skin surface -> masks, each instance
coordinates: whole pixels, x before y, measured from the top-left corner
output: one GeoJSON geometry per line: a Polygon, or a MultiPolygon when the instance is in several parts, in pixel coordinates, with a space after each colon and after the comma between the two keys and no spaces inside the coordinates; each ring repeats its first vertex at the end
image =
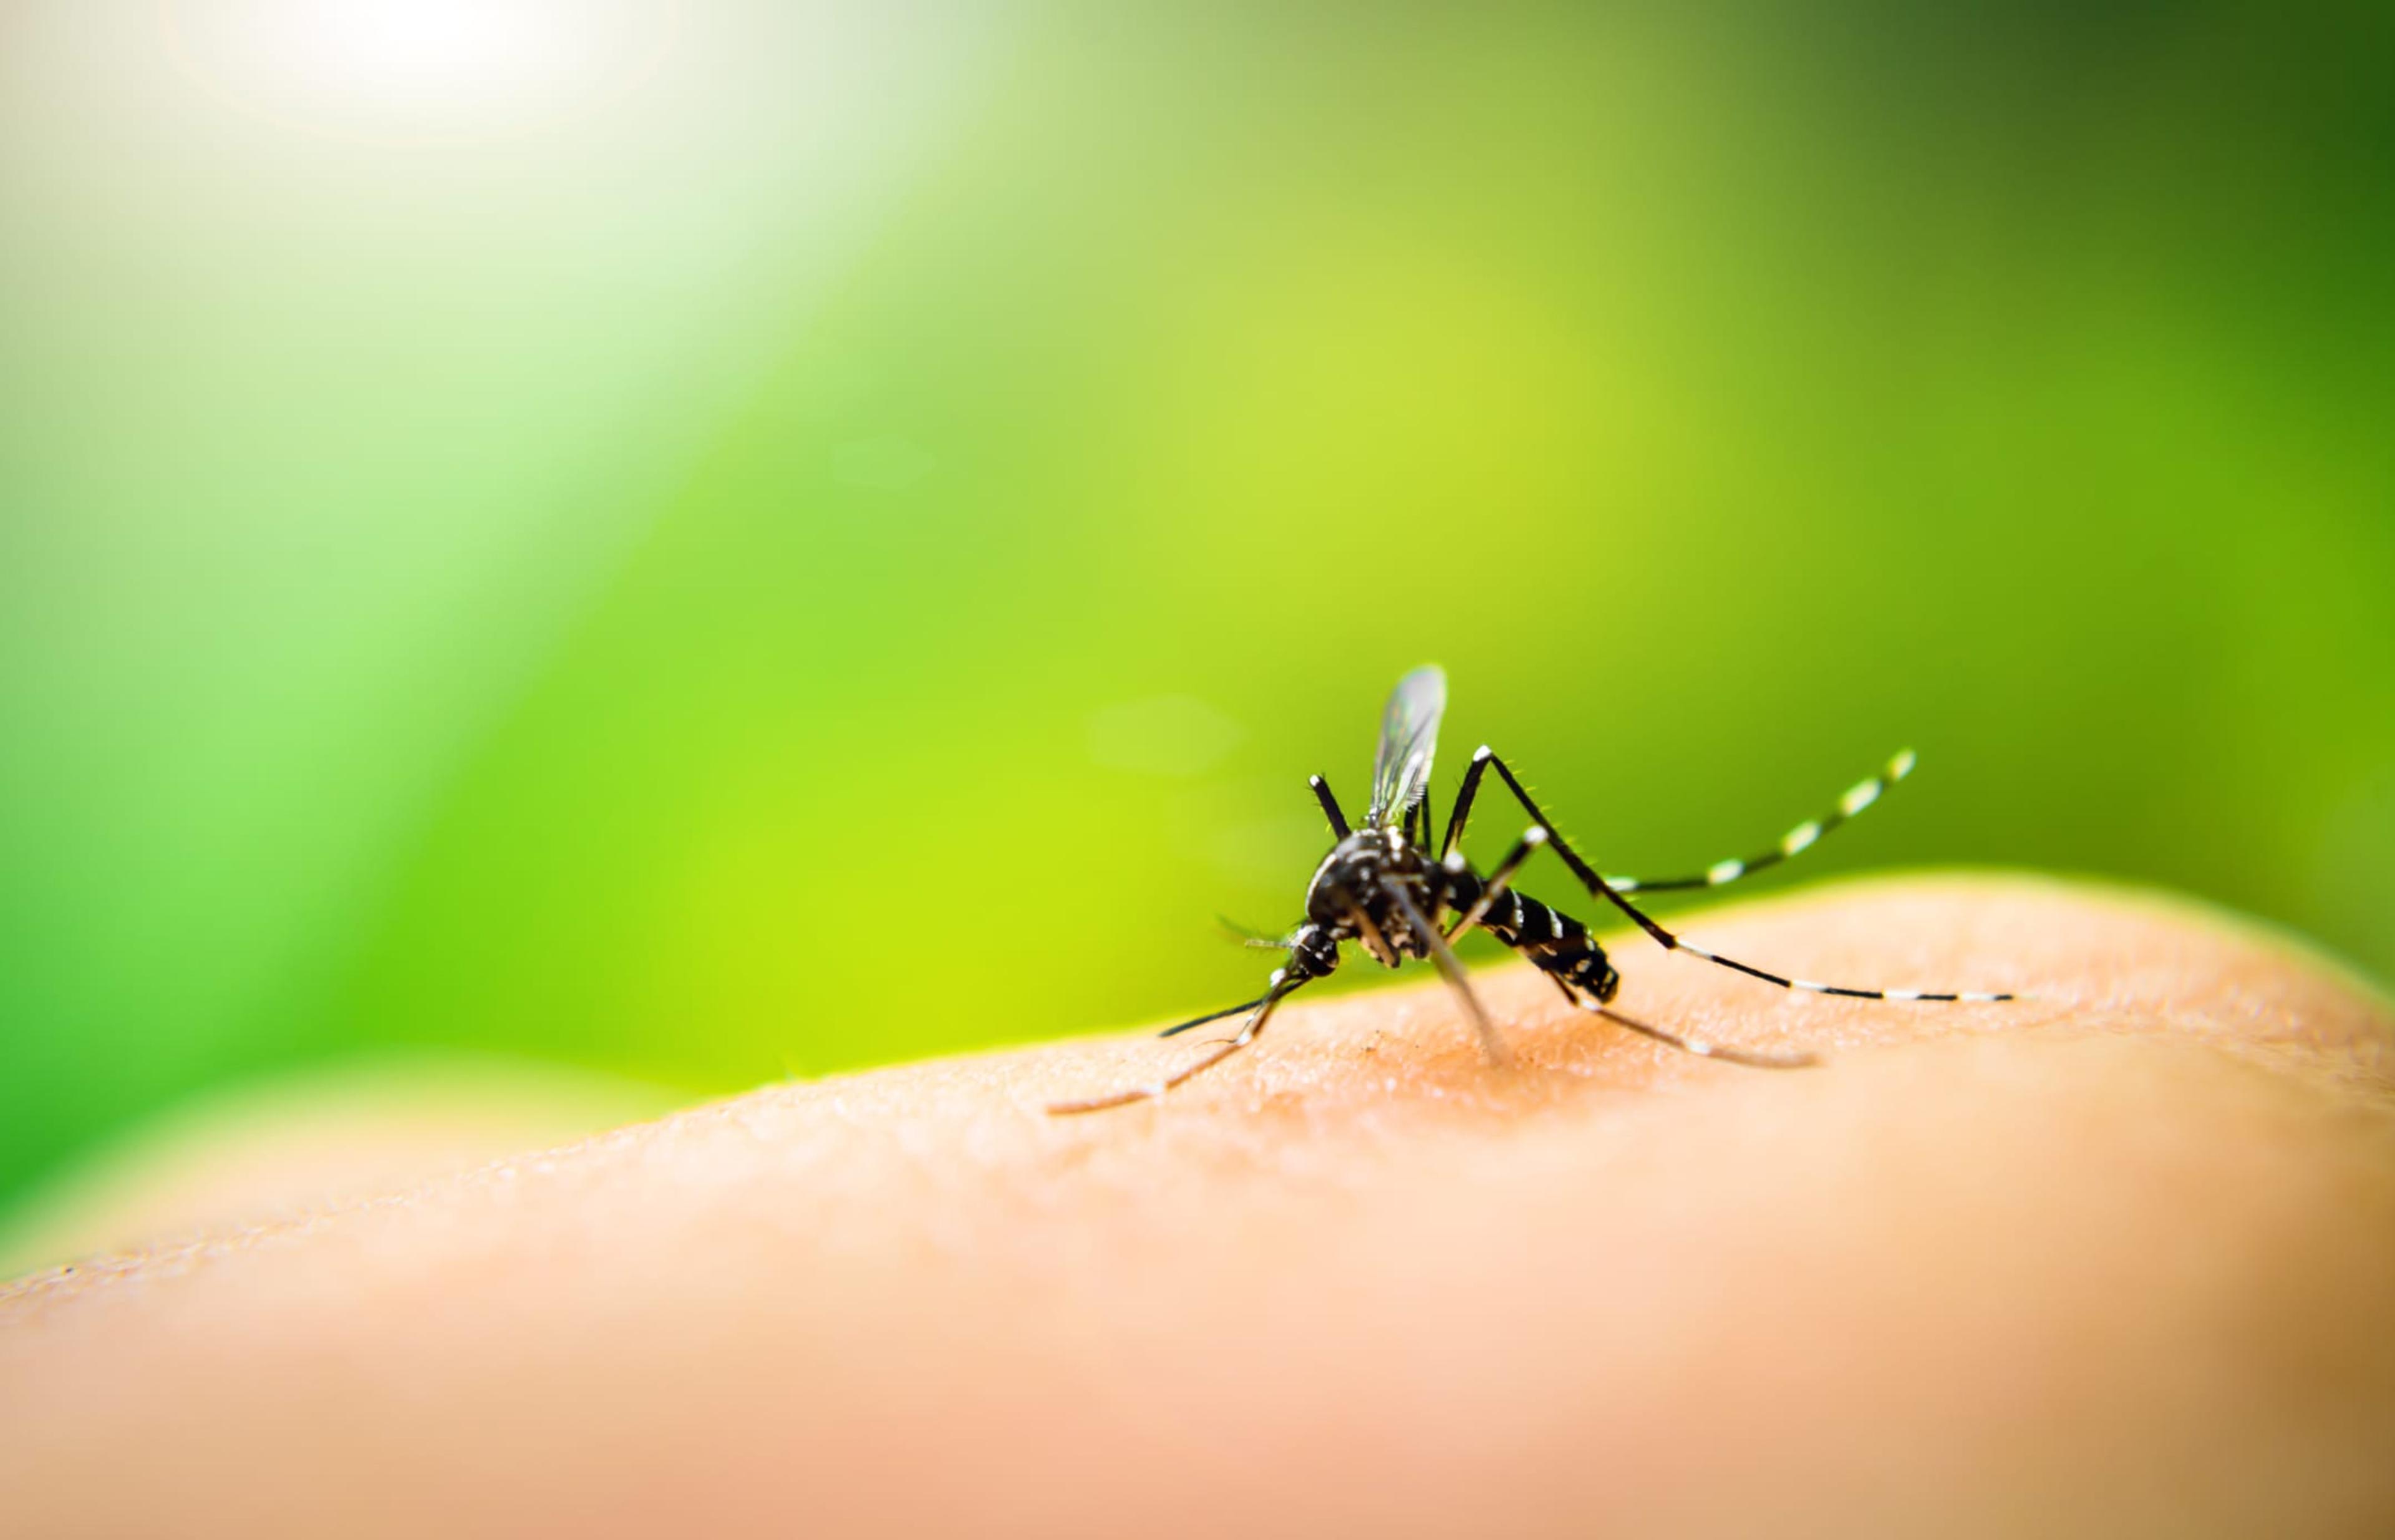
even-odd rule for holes
{"type": "Polygon", "coordinates": [[[1254,1048],[1158,1105],[1055,1121],[1040,1106],[1154,1077],[1202,1046],[1117,1037],[775,1087],[316,1218],[31,1277],[0,1294],[0,1474],[14,1533],[650,1533],[660,1529],[1009,1533],[2388,1533],[2395,1516],[2395,1019],[2364,987],[2278,938],[2173,902],[2019,878],[1883,881],[1687,916],[1681,927],[1711,947],[1833,980],[2033,990],[2015,1005],[1903,1006],[1791,996],[1621,936],[1622,1011],[1731,1043],[1822,1052],[1825,1068],[1774,1073],[1691,1059],[1575,1011],[1524,965],[1475,976],[1519,1062],[1492,1071],[1436,980],[1289,1007],[1254,1048]]]}

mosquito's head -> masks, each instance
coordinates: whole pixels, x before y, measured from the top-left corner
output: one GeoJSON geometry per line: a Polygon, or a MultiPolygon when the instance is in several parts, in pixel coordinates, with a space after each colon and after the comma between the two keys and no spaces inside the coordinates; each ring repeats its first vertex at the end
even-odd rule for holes
{"type": "Polygon", "coordinates": [[[1299,927],[1290,936],[1289,974],[1301,979],[1326,976],[1336,970],[1339,964],[1339,938],[1330,928],[1310,923],[1299,927]]]}

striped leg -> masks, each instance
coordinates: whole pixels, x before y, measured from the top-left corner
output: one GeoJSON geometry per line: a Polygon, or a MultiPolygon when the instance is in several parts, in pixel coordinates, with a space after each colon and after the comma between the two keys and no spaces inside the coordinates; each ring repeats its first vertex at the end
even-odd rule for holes
{"type": "Polygon", "coordinates": [[[1904,750],[1891,759],[1879,776],[1864,780],[1845,793],[1834,811],[1794,827],[1773,849],[1744,859],[1727,859],[1715,863],[1700,874],[1665,879],[1648,879],[1607,875],[1605,883],[1618,894],[1688,890],[1720,886],[1777,864],[1807,850],[1824,835],[1872,805],[1887,789],[1907,777],[1917,763],[1912,750],[1904,750]]]}
{"type": "MultiPolygon", "coordinates": [[[[1551,842],[1558,856],[1594,896],[1608,901],[1666,949],[1686,951],[1715,964],[1790,989],[1852,998],[1901,1002],[2004,1002],[2017,998],[2008,992],[1864,989],[1828,984],[1777,974],[1683,941],[1616,891],[1557,833],[1551,842]]],[[[1458,810],[1465,809],[1484,767],[1493,765],[1508,789],[1536,823],[1553,831],[1554,826],[1503,762],[1484,746],[1475,752],[1458,810]]]]}

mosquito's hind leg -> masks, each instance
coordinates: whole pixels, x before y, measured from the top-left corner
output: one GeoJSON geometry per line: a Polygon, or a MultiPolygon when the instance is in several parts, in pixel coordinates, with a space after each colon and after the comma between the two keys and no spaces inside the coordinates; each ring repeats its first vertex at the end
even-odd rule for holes
{"type": "Polygon", "coordinates": [[[1562,993],[1581,1008],[1625,1029],[1692,1055],[1758,1069],[1798,1069],[1818,1066],[1821,1061],[1809,1052],[1777,1054],[1740,1049],[1672,1032],[1631,1017],[1577,993],[1567,982],[1551,974],[1562,993]]]}
{"type": "Polygon", "coordinates": [[[1493,766],[1507,790],[1538,824],[1551,830],[1550,845],[1592,896],[1612,904],[1665,949],[1687,952],[1716,965],[1793,991],[1899,1002],[2003,1002],[2020,998],[2010,991],[1864,988],[1823,983],[1780,974],[1711,950],[1682,939],[1610,886],[1555,828],[1505,763],[1484,746],[1475,751],[1459,798],[1457,816],[1449,822],[1451,835],[1468,808],[1484,769],[1493,766]]]}
{"type": "Polygon", "coordinates": [[[1826,835],[1876,803],[1886,791],[1912,773],[1917,760],[1908,749],[1894,756],[1880,774],[1854,785],[1842,796],[1833,810],[1794,827],[1772,848],[1745,857],[1717,861],[1700,873],[1658,880],[1607,874],[1605,883],[1618,894],[1682,891],[1719,887],[1777,865],[1806,851],[1826,835]]]}

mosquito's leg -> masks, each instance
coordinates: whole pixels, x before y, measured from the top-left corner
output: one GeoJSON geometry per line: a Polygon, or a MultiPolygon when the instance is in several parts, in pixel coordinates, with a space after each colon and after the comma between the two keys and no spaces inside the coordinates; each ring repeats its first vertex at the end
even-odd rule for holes
{"type": "Polygon", "coordinates": [[[1773,1054],[1740,1049],[1670,1032],[1626,1016],[1578,994],[1557,977],[1557,986],[1573,1003],[1617,1025],[1690,1054],[1749,1067],[1764,1069],[1798,1069],[1817,1066],[1821,1061],[1810,1053],[1773,1054]]]}
{"type": "Polygon", "coordinates": [[[1343,813],[1323,777],[1316,775],[1309,777],[1309,784],[1336,837],[1343,840],[1349,836],[1351,830],[1343,813]]]}
{"type": "Polygon", "coordinates": [[[1383,879],[1383,890],[1397,907],[1410,927],[1425,940],[1436,967],[1460,1001],[1478,1035],[1485,1063],[1502,1065],[1510,1060],[1504,1043],[1470,987],[1467,976],[1445,939],[1399,882],[1383,879]]]}
{"type": "Polygon", "coordinates": [[[1842,796],[1835,810],[1795,827],[1783,836],[1775,848],[1743,859],[1727,859],[1715,863],[1700,874],[1663,879],[1646,879],[1608,875],[1604,881],[1617,893],[1675,891],[1717,887],[1775,865],[1806,850],[1826,834],[1873,804],[1888,788],[1906,777],[1915,766],[1915,755],[1908,749],[1892,757],[1881,774],[1855,785],[1842,796]]]}
{"type": "MultiPolygon", "coordinates": [[[[1550,842],[1559,856],[1592,895],[1611,903],[1666,949],[1686,951],[1715,964],[1789,989],[1845,997],[1899,1002],[2004,1002],[2017,998],[2009,992],[1863,989],[1833,985],[1780,975],[1709,950],[1679,938],[1618,893],[1557,832],[1550,842]]],[[[1475,755],[1474,771],[1484,763],[1493,765],[1501,778],[1535,822],[1553,830],[1553,825],[1504,763],[1484,746],[1475,755]]]]}
{"type": "Polygon", "coordinates": [[[1475,754],[1467,769],[1449,816],[1447,831],[1439,852],[1442,862],[1458,849],[1486,766],[1492,756],[1484,745],[1475,754]]]}
{"type": "MultiPolygon", "coordinates": [[[[1045,1109],[1052,1115],[1071,1115],[1104,1110],[1159,1097],[1232,1055],[1253,1041],[1262,1032],[1280,1001],[1310,979],[1312,976],[1295,976],[1285,971],[1276,971],[1272,990],[1257,1002],[1250,1002],[1253,1012],[1235,1036],[1217,1044],[1211,1051],[1158,1082],[1098,1097],[1052,1103],[1045,1109]]],[[[1226,1010],[1170,1029],[1165,1036],[1232,1013],[1226,1010]]]]}

